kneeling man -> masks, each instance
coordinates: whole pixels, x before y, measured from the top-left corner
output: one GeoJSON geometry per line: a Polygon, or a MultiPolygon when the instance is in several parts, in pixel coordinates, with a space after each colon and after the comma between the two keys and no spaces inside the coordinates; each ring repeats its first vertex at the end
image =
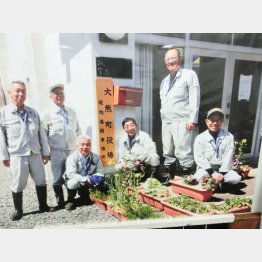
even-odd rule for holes
{"type": "Polygon", "coordinates": [[[65,209],[70,210],[75,209],[75,198],[77,191],[78,193],[82,204],[90,204],[89,191],[89,186],[97,186],[103,183],[105,179],[103,173],[103,166],[98,155],[92,152],[91,151],[91,138],[86,135],[80,135],[77,139],[77,150],[70,155],[68,157],[66,161],[66,170],[64,175],[65,183],[68,193],[68,200],[65,209]]]}
{"type": "Polygon", "coordinates": [[[234,137],[232,134],[221,128],[223,124],[224,120],[224,114],[220,108],[214,108],[209,110],[207,114],[206,124],[208,129],[202,133],[197,136],[194,143],[194,158],[197,165],[197,170],[194,176],[198,181],[205,176],[209,176],[213,178],[217,185],[221,185],[222,183],[233,184],[238,184],[241,180],[241,176],[236,172],[232,168],[232,164],[234,152],[234,137]]]}

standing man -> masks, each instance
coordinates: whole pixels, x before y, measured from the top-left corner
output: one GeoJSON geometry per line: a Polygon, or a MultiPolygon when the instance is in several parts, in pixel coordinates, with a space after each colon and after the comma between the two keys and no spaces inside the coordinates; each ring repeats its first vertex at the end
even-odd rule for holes
{"type": "Polygon", "coordinates": [[[64,91],[64,84],[57,84],[50,87],[50,97],[52,101],[52,105],[46,110],[45,110],[41,116],[42,123],[45,131],[48,138],[48,142],[50,149],[50,155],[51,167],[53,178],[53,188],[58,206],[58,209],[63,209],[65,205],[62,184],[63,186],[63,175],[65,171],[65,165],[66,159],[69,154],[75,150],[76,138],[81,132],[76,114],[72,109],[64,105],[65,98],[64,91]]]}
{"type": "Polygon", "coordinates": [[[200,100],[200,90],[198,78],[196,74],[193,70],[185,69],[181,67],[182,62],[182,58],[180,50],[176,48],[167,51],[165,55],[165,65],[169,72],[169,74],[162,80],[160,88],[161,110],[160,109],[162,124],[162,132],[163,154],[165,158],[164,164],[166,167],[168,173],[167,180],[174,176],[172,168],[178,160],[183,173],[190,172],[194,164],[193,155],[193,142],[195,135],[198,119],[200,100]]]}
{"type": "Polygon", "coordinates": [[[24,105],[26,98],[26,84],[20,80],[12,82],[9,91],[11,102],[9,105],[5,106],[0,109],[0,158],[3,162],[4,166],[10,168],[12,194],[15,210],[11,216],[11,220],[18,220],[22,218],[23,214],[23,205],[22,201],[23,197],[23,191],[26,186],[29,174],[30,174],[36,186],[36,190],[39,203],[39,208],[40,212],[54,211],[47,205],[47,190],[44,166],[49,160],[49,153],[47,140],[37,112],[30,107],[24,105]]]}

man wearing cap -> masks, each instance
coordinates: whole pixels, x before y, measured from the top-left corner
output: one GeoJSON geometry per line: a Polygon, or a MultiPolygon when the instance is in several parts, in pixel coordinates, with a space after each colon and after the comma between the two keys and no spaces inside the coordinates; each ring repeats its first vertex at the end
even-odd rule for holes
{"type": "Polygon", "coordinates": [[[190,173],[193,167],[194,169],[193,148],[193,143],[197,130],[197,128],[200,100],[200,88],[197,74],[192,70],[186,69],[181,67],[182,61],[182,56],[180,50],[177,48],[172,48],[166,52],[164,60],[167,69],[169,73],[162,81],[160,87],[160,93],[161,107],[160,111],[162,123],[162,136],[164,163],[168,172],[167,180],[174,176],[174,167],[177,166],[182,170],[182,174],[190,173]]]}
{"type": "Polygon", "coordinates": [[[42,113],[41,118],[42,123],[46,134],[48,138],[48,142],[50,149],[50,153],[51,167],[53,178],[53,188],[58,206],[58,210],[64,208],[64,198],[62,184],[63,186],[63,175],[65,171],[65,164],[67,156],[75,149],[75,145],[77,136],[81,134],[81,132],[76,114],[74,110],[64,105],[65,98],[64,91],[64,85],[59,83],[51,86],[50,91],[50,97],[52,101],[51,106],[42,113]]]}
{"type": "Polygon", "coordinates": [[[97,187],[104,183],[103,166],[98,155],[92,152],[91,151],[91,138],[86,135],[81,135],[77,137],[76,145],[78,149],[68,157],[66,161],[66,170],[64,176],[65,180],[65,184],[67,188],[68,194],[68,202],[65,207],[66,210],[71,210],[75,208],[75,198],[77,191],[80,196],[80,204],[90,204],[89,191],[89,187],[92,186],[97,187]]]}
{"type": "Polygon", "coordinates": [[[4,166],[9,168],[9,173],[11,177],[11,186],[12,194],[15,210],[11,216],[11,220],[20,220],[23,216],[23,191],[26,187],[29,174],[32,178],[36,186],[36,191],[38,199],[40,212],[54,211],[47,204],[47,190],[44,165],[49,161],[49,152],[47,139],[40,121],[39,114],[32,108],[24,104],[26,97],[26,84],[19,80],[12,82],[9,91],[11,102],[9,105],[5,106],[0,109],[0,158],[3,162],[4,166]]]}
{"type": "Polygon", "coordinates": [[[223,124],[224,120],[224,115],[223,111],[219,108],[214,108],[207,112],[207,118],[205,121],[208,129],[202,133],[197,136],[194,143],[194,158],[197,165],[197,170],[193,177],[199,181],[205,176],[209,176],[213,178],[217,185],[223,183],[232,184],[236,184],[240,182],[241,176],[236,172],[232,168],[232,164],[234,152],[234,138],[232,134],[228,132],[221,128],[223,124]]]}

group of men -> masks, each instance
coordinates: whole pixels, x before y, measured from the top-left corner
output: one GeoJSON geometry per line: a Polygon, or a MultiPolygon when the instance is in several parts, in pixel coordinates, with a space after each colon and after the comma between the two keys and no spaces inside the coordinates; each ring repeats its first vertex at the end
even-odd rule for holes
{"type": "Polygon", "coordinates": [[[30,174],[36,186],[36,190],[40,212],[49,212],[64,208],[71,210],[75,208],[75,196],[78,190],[82,204],[90,202],[88,191],[88,186],[95,186],[103,182],[102,165],[98,155],[91,152],[91,140],[89,136],[85,135],[81,135],[81,130],[74,110],[64,105],[65,97],[63,84],[56,84],[50,88],[50,98],[52,102],[51,106],[40,115],[32,108],[25,105],[27,92],[25,83],[19,80],[12,82],[8,91],[12,102],[8,105],[0,108],[0,158],[3,162],[4,166],[9,168],[8,172],[11,177],[11,187],[13,200],[15,209],[11,216],[11,220],[20,220],[23,216],[23,191],[26,187],[29,174],[30,174]],[[53,188],[57,202],[57,208],[50,208],[47,203],[47,184],[44,165],[48,163],[49,159],[51,161],[52,179],[53,188]],[[68,192],[68,200],[66,206],[65,203],[63,189],[63,183],[66,187],[68,192]]]}
{"type": "MultiPolygon", "coordinates": [[[[51,106],[40,115],[33,109],[25,105],[26,95],[26,84],[21,81],[13,81],[10,86],[9,91],[11,103],[0,109],[0,159],[9,170],[12,194],[15,210],[11,216],[11,220],[20,220],[23,216],[23,191],[26,186],[29,173],[35,183],[40,212],[48,212],[63,208],[70,210],[75,209],[75,198],[77,191],[83,204],[90,202],[88,191],[89,187],[104,184],[103,166],[98,155],[91,151],[91,138],[82,134],[75,111],[65,105],[64,84],[53,85],[50,89],[51,106]],[[57,203],[55,210],[47,205],[47,185],[44,165],[51,160],[52,183],[57,203]],[[67,189],[68,197],[67,204],[64,199],[63,184],[67,189]]],[[[169,73],[161,82],[160,90],[163,152],[164,164],[166,168],[164,184],[174,177],[175,173],[174,166],[180,166],[183,173],[191,172],[197,164],[197,170],[194,175],[198,180],[205,175],[214,177],[217,181],[237,184],[242,178],[231,168],[234,151],[234,136],[222,129],[224,114],[220,108],[214,108],[208,112],[206,122],[208,130],[196,137],[197,129],[200,99],[200,89],[197,75],[194,71],[182,68],[182,57],[179,49],[173,48],[165,53],[165,63],[169,73]]],[[[123,170],[136,168],[144,176],[159,177],[160,158],[156,150],[155,144],[147,133],[140,131],[135,118],[127,117],[122,122],[124,134],[119,141],[119,160],[116,167],[123,170]]]]}
{"type": "MultiPolygon", "coordinates": [[[[160,111],[162,123],[162,135],[163,153],[165,170],[161,176],[165,178],[163,184],[168,184],[168,181],[176,175],[185,175],[194,173],[194,178],[198,181],[205,176],[211,176],[217,184],[225,183],[236,184],[241,180],[241,177],[236,171],[232,170],[232,164],[234,152],[234,139],[233,135],[223,129],[224,114],[220,108],[216,108],[210,109],[207,114],[206,121],[207,129],[204,133],[197,135],[197,130],[200,100],[200,88],[197,74],[192,70],[181,68],[182,60],[182,56],[179,49],[174,48],[166,52],[164,60],[169,73],[162,81],[160,87],[160,93],[161,107],[160,111]]],[[[160,164],[159,157],[154,143],[147,133],[139,130],[135,119],[131,118],[127,118],[121,123],[126,133],[119,143],[119,164],[121,168],[134,167],[139,172],[148,171],[148,176],[161,178],[159,170],[160,164]]]]}

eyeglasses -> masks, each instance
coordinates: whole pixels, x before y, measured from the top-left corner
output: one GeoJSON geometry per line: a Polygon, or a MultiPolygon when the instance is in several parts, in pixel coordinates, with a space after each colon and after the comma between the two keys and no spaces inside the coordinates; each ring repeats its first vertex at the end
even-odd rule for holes
{"type": "Polygon", "coordinates": [[[211,119],[206,119],[209,121],[213,123],[215,122],[219,123],[224,122],[224,119],[218,118],[213,118],[211,119]]]}
{"type": "Polygon", "coordinates": [[[64,92],[60,92],[56,91],[51,93],[54,94],[52,95],[63,97],[64,96],[64,92]]]}
{"type": "Polygon", "coordinates": [[[177,57],[167,57],[166,59],[165,57],[165,62],[174,61],[176,61],[180,59],[177,57]]]}

